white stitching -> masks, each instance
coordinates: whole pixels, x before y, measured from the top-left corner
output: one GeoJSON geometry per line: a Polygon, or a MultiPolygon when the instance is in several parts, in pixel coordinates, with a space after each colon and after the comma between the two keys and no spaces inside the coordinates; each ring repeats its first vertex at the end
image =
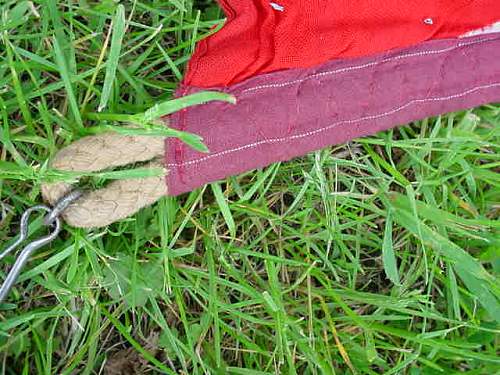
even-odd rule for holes
{"type": "Polygon", "coordinates": [[[350,120],[342,120],[319,129],[290,136],[279,138],[275,138],[267,139],[228,150],[222,151],[197,159],[180,163],[167,164],[167,167],[183,167],[198,164],[213,158],[222,156],[247,149],[256,147],[265,144],[271,144],[283,142],[290,140],[308,137],[324,131],[330,130],[342,124],[351,124],[369,120],[373,120],[389,116],[398,112],[414,104],[437,101],[442,101],[454,99],[468,95],[477,91],[500,86],[500,82],[492,83],[492,84],[474,87],[463,92],[443,97],[439,97],[420,99],[414,99],[403,105],[386,112],[374,115],[366,116],[358,119],[350,120]]]}
{"type": "Polygon", "coordinates": [[[384,59],[379,61],[375,61],[368,63],[343,68],[325,72],[317,73],[301,79],[280,83],[262,85],[249,88],[242,91],[240,95],[251,92],[255,92],[269,88],[280,88],[304,82],[311,79],[353,71],[368,68],[377,65],[389,62],[413,57],[439,54],[452,51],[459,48],[482,43],[498,39],[500,37],[495,37],[493,38],[485,38],[467,42],[459,42],[456,46],[444,48],[445,49],[424,51],[406,54],[384,59]]]}

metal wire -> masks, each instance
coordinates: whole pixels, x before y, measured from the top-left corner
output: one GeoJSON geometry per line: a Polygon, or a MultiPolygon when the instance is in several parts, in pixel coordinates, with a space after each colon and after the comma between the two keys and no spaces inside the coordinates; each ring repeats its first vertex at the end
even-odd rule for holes
{"type": "Polygon", "coordinates": [[[44,205],[37,205],[26,210],[21,217],[19,238],[0,254],[0,260],[12,252],[27,239],[28,235],[29,223],[30,216],[37,211],[42,211],[46,213],[44,220],[44,225],[52,228],[50,233],[27,244],[20,252],[16,259],[14,264],[8,273],[4,281],[0,287],[0,303],[5,300],[16,281],[21,271],[33,253],[38,249],[53,241],[58,235],[61,229],[61,220],[59,217],[68,206],[80,197],[82,193],[78,191],[73,191],[60,200],[52,209],[44,205]]]}
{"type": "Polygon", "coordinates": [[[47,225],[52,224],[63,212],[69,205],[81,197],[83,193],[78,190],[74,190],[65,196],[57,202],[53,208],[45,218],[43,222],[47,225]]]}

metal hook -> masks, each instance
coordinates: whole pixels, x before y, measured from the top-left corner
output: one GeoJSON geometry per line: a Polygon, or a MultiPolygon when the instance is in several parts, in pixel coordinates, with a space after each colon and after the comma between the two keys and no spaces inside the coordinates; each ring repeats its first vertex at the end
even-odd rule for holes
{"type": "Polygon", "coordinates": [[[44,226],[53,226],[54,229],[48,235],[31,242],[24,247],[17,257],[15,262],[3,283],[0,287],[0,303],[4,301],[17,279],[21,271],[33,253],[41,247],[53,241],[58,235],[61,229],[61,221],[59,217],[64,210],[73,202],[83,194],[79,191],[74,191],[64,197],[51,209],[44,205],[37,205],[26,210],[21,217],[19,238],[3,252],[0,255],[0,261],[9,254],[23,242],[27,239],[28,235],[29,218],[34,211],[43,211],[47,213],[44,222],[44,226]]]}

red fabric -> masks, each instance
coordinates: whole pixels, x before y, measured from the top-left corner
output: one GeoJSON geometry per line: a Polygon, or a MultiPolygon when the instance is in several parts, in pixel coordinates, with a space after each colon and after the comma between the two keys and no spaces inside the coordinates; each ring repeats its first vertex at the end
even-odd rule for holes
{"type": "Polygon", "coordinates": [[[426,40],[447,38],[459,36],[469,31],[489,25],[500,19],[500,0],[297,0],[219,0],[227,16],[227,21],[222,30],[200,42],[190,62],[184,84],[201,87],[228,86],[259,74],[291,68],[310,67],[337,58],[366,56],[391,49],[413,45],[426,40]]]}

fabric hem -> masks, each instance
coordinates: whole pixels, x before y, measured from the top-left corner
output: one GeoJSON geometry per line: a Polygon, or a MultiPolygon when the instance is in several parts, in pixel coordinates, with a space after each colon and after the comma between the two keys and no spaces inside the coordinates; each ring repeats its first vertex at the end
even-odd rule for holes
{"type": "MultiPolygon", "coordinates": [[[[181,145],[182,153],[172,151],[173,141],[166,141],[166,165],[169,170],[167,181],[169,195],[177,195],[216,180],[305,154],[329,145],[341,143],[415,120],[492,102],[500,99],[500,32],[485,36],[425,42],[413,47],[391,51],[372,57],[331,61],[312,68],[294,69],[257,76],[227,88],[215,88],[235,95],[238,101],[236,105],[213,102],[183,110],[183,126],[178,115],[172,116],[170,126],[201,135],[211,151],[207,156],[181,145]]],[[[189,87],[188,92],[200,91],[200,88],[189,87]]]]}

